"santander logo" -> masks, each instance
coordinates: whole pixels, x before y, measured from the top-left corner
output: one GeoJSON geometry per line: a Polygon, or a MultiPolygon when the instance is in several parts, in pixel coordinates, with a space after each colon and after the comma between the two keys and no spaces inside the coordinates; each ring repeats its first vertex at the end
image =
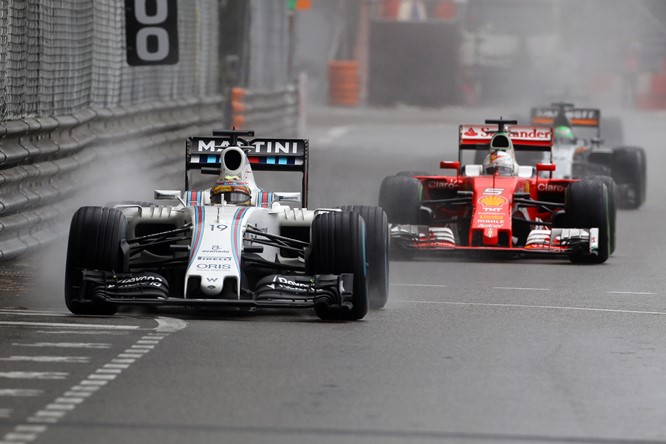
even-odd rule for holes
{"type": "MultiPolygon", "coordinates": [[[[510,138],[515,141],[542,142],[547,142],[551,141],[551,130],[539,127],[519,126],[512,126],[507,132],[510,138]]],[[[469,139],[487,139],[492,137],[497,132],[497,128],[492,127],[480,126],[474,127],[470,126],[462,131],[462,137],[469,139]]]]}

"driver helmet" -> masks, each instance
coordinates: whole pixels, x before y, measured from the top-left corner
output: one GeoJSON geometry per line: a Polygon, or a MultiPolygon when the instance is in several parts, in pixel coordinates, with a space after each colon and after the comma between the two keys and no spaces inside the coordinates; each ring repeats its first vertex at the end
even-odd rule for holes
{"type": "Polygon", "coordinates": [[[563,125],[555,127],[554,132],[555,140],[559,142],[569,143],[573,143],[576,138],[571,127],[563,125]]]}
{"type": "Polygon", "coordinates": [[[247,183],[238,181],[239,177],[226,177],[222,180],[217,181],[211,190],[211,202],[214,204],[219,204],[223,201],[229,204],[241,206],[248,206],[251,204],[252,196],[251,190],[247,183]]]}
{"type": "Polygon", "coordinates": [[[512,156],[508,152],[499,150],[495,151],[491,151],[484,160],[483,165],[483,169],[484,173],[493,175],[496,174],[503,176],[510,176],[514,174],[515,163],[512,156]]]}

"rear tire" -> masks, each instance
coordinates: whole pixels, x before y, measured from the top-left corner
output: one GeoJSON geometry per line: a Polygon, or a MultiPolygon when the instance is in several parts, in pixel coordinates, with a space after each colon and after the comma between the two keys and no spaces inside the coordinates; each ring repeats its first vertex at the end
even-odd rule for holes
{"type": "Polygon", "coordinates": [[[378,206],[384,209],[388,218],[389,223],[396,224],[418,225],[420,217],[419,212],[422,189],[421,184],[418,179],[411,177],[394,175],[385,177],[381,184],[379,196],[379,201],[378,206]]]}
{"type": "Polygon", "coordinates": [[[609,203],[608,191],[605,184],[600,180],[587,180],[571,183],[567,189],[565,208],[565,214],[568,228],[599,228],[599,241],[598,254],[596,255],[585,252],[570,253],[569,258],[572,263],[583,263],[596,264],[605,262],[609,257],[611,249],[610,243],[611,235],[609,203]]]}
{"type": "Polygon", "coordinates": [[[80,291],[82,280],[82,269],[123,272],[123,256],[120,249],[120,241],[126,237],[127,231],[127,220],[121,211],[113,208],[91,207],[81,207],[73,216],[70,228],[66,261],[65,280],[65,302],[67,307],[72,313],[80,315],[113,315],[117,310],[115,305],[100,302],[81,299],[80,291]]]}
{"type": "Polygon", "coordinates": [[[366,228],[367,269],[369,293],[369,305],[371,309],[381,309],[387,304],[389,285],[388,279],[389,273],[389,258],[388,254],[389,244],[389,231],[388,220],[385,212],[380,207],[364,206],[341,206],[342,212],[350,212],[358,214],[363,218],[366,228]]]}
{"type": "Polygon", "coordinates": [[[353,308],[349,311],[342,311],[325,305],[315,304],[315,313],[321,320],[361,320],[368,312],[368,286],[366,260],[366,235],[365,224],[362,217],[356,213],[344,212],[321,213],[313,220],[311,228],[311,244],[306,257],[307,273],[311,275],[318,274],[332,274],[353,273],[353,308]]]}
{"type": "Polygon", "coordinates": [[[646,162],[646,157],[644,149],[639,147],[621,147],[613,149],[612,168],[612,175],[619,188],[619,207],[625,209],[637,209],[644,203],[646,196],[646,177],[647,173],[646,162]]]}

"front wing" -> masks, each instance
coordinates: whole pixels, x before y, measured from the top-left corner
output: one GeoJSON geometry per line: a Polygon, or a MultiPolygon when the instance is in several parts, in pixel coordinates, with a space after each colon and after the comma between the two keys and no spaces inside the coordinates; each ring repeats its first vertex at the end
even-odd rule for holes
{"type": "Polygon", "coordinates": [[[80,299],[102,303],[124,305],[159,305],[254,309],[259,308],[311,308],[320,304],[342,310],[351,310],[352,304],[353,274],[303,276],[289,275],[270,275],[261,279],[252,291],[245,289],[238,298],[193,298],[171,297],[169,293],[169,284],[166,278],[154,272],[139,272],[118,274],[106,271],[84,270],[82,282],[80,299]]]}
{"type": "Polygon", "coordinates": [[[532,230],[525,246],[512,246],[508,247],[490,246],[470,246],[457,244],[454,236],[445,229],[421,225],[391,225],[390,231],[391,237],[391,248],[395,250],[426,251],[434,251],[449,252],[494,251],[510,253],[542,254],[558,254],[563,255],[583,252],[597,255],[599,247],[599,228],[558,228],[538,230],[532,230]]]}

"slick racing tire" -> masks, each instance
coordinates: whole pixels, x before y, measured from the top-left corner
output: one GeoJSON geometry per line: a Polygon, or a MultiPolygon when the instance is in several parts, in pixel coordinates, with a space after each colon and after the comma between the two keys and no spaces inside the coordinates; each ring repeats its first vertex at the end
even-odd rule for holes
{"type": "Polygon", "coordinates": [[[365,224],[362,217],[356,213],[346,212],[331,212],[317,215],[311,224],[311,244],[306,256],[306,263],[307,273],[311,275],[320,274],[332,274],[353,273],[353,297],[351,310],[343,310],[323,304],[315,304],[315,313],[322,320],[360,320],[367,314],[369,304],[368,297],[368,285],[366,259],[366,233],[365,224]]]}
{"type": "Polygon", "coordinates": [[[419,222],[419,212],[422,188],[419,180],[409,176],[402,176],[394,175],[385,177],[380,186],[379,201],[378,206],[384,209],[387,215],[389,223],[396,224],[417,225],[419,222]]]}
{"type": "Polygon", "coordinates": [[[389,231],[388,220],[385,212],[380,207],[364,206],[341,206],[342,212],[350,212],[358,214],[363,218],[366,228],[366,243],[368,275],[369,299],[369,304],[371,309],[379,309],[384,307],[387,302],[389,286],[388,278],[389,274],[389,231]]]}
{"type": "Polygon", "coordinates": [[[603,263],[608,259],[611,249],[610,243],[611,235],[611,220],[609,204],[609,194],[605,184],[601,181],[589,179],[571,183],[567,189],[565,204],[565,215],[568,227],[575,228],[599,228],[599,243],[597,255],[585,251],[573,252],[568,255],[571,263],[585,263],[592,264],[603,263]]]}
{"type": "Polygon", "coordinates": [[[625,209],[637,209],[644,203],[646,195],[646,157],[644,149],[639,147],[620,147],[613,150],[612,167],[612,175],[618,185],[619,199],[619,207],[625,209]]]}
{"type": "Polygon", "coordinates": [[[65,302],[67,307],[72,313],[82,315],[110,315],[116,313],[116,306],[97,301],[85,300],[81,299],[80,291],[83,269],[111,271],[123,271],[123,256],[120,249],[120,241],[126,237],[127,229],[127,221],[123,213],[119,210],[111,208],[93,207],[81,207],[73,216],[70,228],[66,261],[65,280],[65,302]]]}
{"type": "Polygon", "coordinates": [[[612,177],[608,176],[591,176],[585,180],[600,181],[605,184],[608,192],[608,205],[610,221],[610,230],[609,234],[610,246],[610,256],[614,253],[616,246],[616,220],[618,192],[616,183],[612,177]]]}

